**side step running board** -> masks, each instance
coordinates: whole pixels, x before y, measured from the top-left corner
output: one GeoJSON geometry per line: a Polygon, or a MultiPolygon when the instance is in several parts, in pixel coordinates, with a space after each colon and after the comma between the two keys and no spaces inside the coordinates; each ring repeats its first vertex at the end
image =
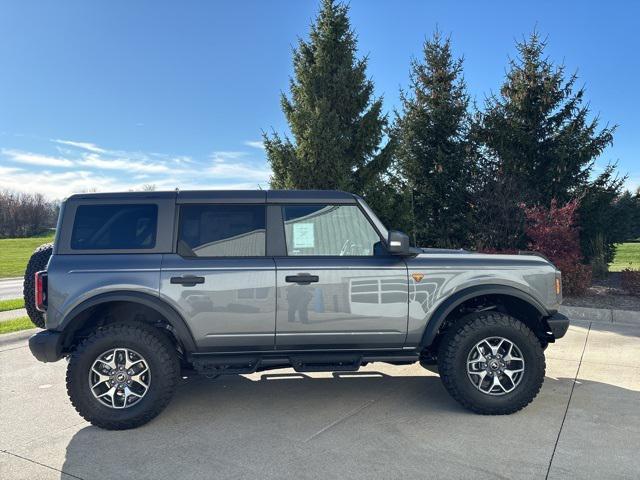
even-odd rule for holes
{"type": "Polygon", "coordinates": [[[362,355],[344,355],[297,355],[289,357],[291,365],[297,372],[310,372],[333,371],[357,371],[362,364],[362,355]]]}
{"type": "Polygon", "coordinates": [[[206,375],[237,374],[247,374],[255,372],[260,362],[260,357],[230,356],[223,357],[203,358],[197,358],[192,361],[194,368],[198,373],[206,375]]]}
{"type": "Polygon", "coordinates": [[[372,362],[385,362],[395,364],[410,364],[418,361],[419,357],[417,353],[383,352],[378,353],[362,352],[323,352],[318,353],[249,354],[241,355],[200,354],[191,356],[190,360],[195,370],[204,375],[213,376],[225,374],[248,374],[260,371],[283,368],[292,368],[299,372],[357,371],[360,367],[372,362]]]}

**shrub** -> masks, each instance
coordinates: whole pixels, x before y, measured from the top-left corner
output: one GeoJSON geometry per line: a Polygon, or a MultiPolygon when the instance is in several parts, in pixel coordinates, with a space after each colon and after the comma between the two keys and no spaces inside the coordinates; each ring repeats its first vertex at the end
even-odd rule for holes
{"type": "Polygon", "coordinates": [[[527,224],[525,232],[529,240],[529,248],[546,256],[563,274],[563,292],[573,297],[583,295],[591,284],[592,271],[590,266],[584,265],[580,245],[579,230],[576,223],[576,212],[579,205],[576,199],[561,207],[553,199],[550,208],[540,207],[528,207],[522,206],[527,220],[527,224]]]}
{"type": "Polygon", "coordinates": [[[640,270],[628,268],[626,268],[621,271],[621,285],[623,289],[627,291],[631,295],[640,296],[640,270]]]}
{"type": "Polygon", "coordinates": [[[591,266],[580,263],[573,265],[559,265],[556,261],[555,263],[556,267],[563,273],[562,282],[563,293],[569,296],[580,296],[584,295],[591,284],[592,280],[592,270],[591,266]]]}

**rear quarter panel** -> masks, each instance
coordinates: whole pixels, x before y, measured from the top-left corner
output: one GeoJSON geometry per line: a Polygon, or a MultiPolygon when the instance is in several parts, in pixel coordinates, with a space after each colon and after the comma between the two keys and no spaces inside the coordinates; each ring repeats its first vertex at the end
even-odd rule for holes
{"type": "Polygon", "coordinates": [[[95,254],[75,255],[53,255],[48,266],[48,308],[46,318],[46,328],[60,331],[64,326],[63,321],[71,310],[86,300],[103,293],[118,291],[140,292],[159,297],[160,271],[162,254],[117,254],[111,255],[95,254]]]}

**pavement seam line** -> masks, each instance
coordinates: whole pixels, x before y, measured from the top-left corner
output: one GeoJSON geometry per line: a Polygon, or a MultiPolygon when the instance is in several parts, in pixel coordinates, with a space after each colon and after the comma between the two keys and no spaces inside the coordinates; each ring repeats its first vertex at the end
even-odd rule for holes
{"type": "Polygon", "coordinates": [[[11,452],[7,450],[1,450],[1,452],[38,465],[52,470],[63,474],[79,480],[84,480],[83,478],[66,472],[42,463],[36,461],[22,456],[11,452]]]}
{"type": "Polygon", "coordinates": [[[23,346],[13,347],[5,349],[0,349],[0,353],[7,351],[12,351],[12,350],[28,348],[28,345],[23,346]]]}
{"type": "MultiPolygon", "coordinates": [[[[336,425],[356,415],[391,392],[386,392],[375,398],[370,400],[366,402],[362,405],[352,410],[342,417],[329,424],[309,437],[302,442],[305,443],[315,438],[336,425]]],[[[401,368],[401,373],[403,373],[413,365],[409,365],[401,368]]]]}
{"type": "Polygon", "coordinates": [[[556,440],[546,473],[545,480],[548,480],[552,464],[562,431],[568,412],[579,373],[581,367],[587,344],[591,328],[592,323],[590,321],[589,326],[586,334],[582,352],[573,382],[569,397],[567,404],[556,440]]]}
{"type": "Polygon", "coordinates": [[[350,411],[345,415],[332,422],[313,434],[303,441],[305,443],[315,438],[336,425],[342,422],[355,415],[369,406],[374,403],[378,399],[372,399],[357,407],[350,411]]]}

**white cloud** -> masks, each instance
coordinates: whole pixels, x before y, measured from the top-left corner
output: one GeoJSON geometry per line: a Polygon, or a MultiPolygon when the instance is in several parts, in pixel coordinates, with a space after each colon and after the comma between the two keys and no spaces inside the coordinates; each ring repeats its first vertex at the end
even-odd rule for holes
{"type": "Polygon", "coordinates": [[[61,199],[73,193],[93,190],[99,185],[101,189],[112,190],[127,190],[131,186],[120,184],[115,178],[98,175],[92,172],[86,171],[53,172],[44,170],[45,171],[24,171],[13,173],[9,176],[0,176],[0,189],[6,189],[25,192],[38,192],[50,199],[61,199]]]}
{"type": "Polygon", "coordinates": [[[211,154],[211,158],[215,161],[219,161],[236,160],[247,156],[247,152],[237,151],[215,151],[211,154]]]}
{"type": "Polygon", "coordinates": [[[187,156],[177,156],[179,157],[174,157],[171,159],[174,163],[179,164],[191,164],[195,163],[193,159],[191,157],[187,156]]]}
{"type": "Polygon", "coordinates": [[[107,151],[100,147],[95,144],[87,142],[81,142],[68,140],[54,139],[53,142],[78,148],[89,151],[95,153],[104,153],[107,151]]]}
{"type": "Polygon", "coordinates": [[[35,153],[9,149],[1,149],[2,154],[12,161],[19,163],[34,165],[54,167],[68,167],[73,166],[73,162],[71,160],[63,158],[49,156],[35,153]]]}
{"type": "Polygon", "coordinates": [[[156,161],[152,162],[144,162],[123,158],[105,158],[92,154],[91,154],[78,161],[78,164],[87,167],[105,170],[119,170],[132,172],[155,173],[162,173],[170,171],[169,167],[162,163],[156,161]]]}
{"type": "Polygon", "coordinates": [[[271,172],[267,169],[245,164],[219,162],[215,162],[213,166],[207,169],[207,173],[211,176],[217,179],[241,179],[254,180],[260,182],[266,182],[269,178],[271,172]]]}
{"type": "Polygon", "coordinates": [[[250,140],[244,142],[245,145],[254,148],[264,150],[264,145],[263,141],[254,141],[250,140]]]}
{"type": "Polygon", "coordinates": [[[271,173],[264,160],[253,159],[248,151],[223,150],[214,152],[205,160],[194,159],[188,156],[148,152],[139,152],[105,149],[93,143],[58,139],[50,140],[55,146],[54,155],[41,154],[14,149],[0,149],[0,156],[17,163],[28,164],[23,166],[8,166],[5,161],[0,168],[0,188],[26,192],[38,191],[50,199],[60,199],[77,192],[96,191],[106,192],[138,190],[145,184],[154,184],[158,190],[219,189],[247,189],[266,188],[271,173]]]}
{"type": "Polygon", "coordinates": [[[247,156],[247,152],[231,151],[217,151],[212,154],[213,165],[204,172],[215,179],[235,179],[250,180],[258,182],[266,182],[270,176],[271,172],[262,165],[256,165],[245,162],[241,162],[240,159],[247,156]]]}
{"type": "Polygon", "coordinates": [[[0,176],[10,175],[21,171],[23,170],[19,168],[9,167],[1,167],[0,165],[0,176]]]}

